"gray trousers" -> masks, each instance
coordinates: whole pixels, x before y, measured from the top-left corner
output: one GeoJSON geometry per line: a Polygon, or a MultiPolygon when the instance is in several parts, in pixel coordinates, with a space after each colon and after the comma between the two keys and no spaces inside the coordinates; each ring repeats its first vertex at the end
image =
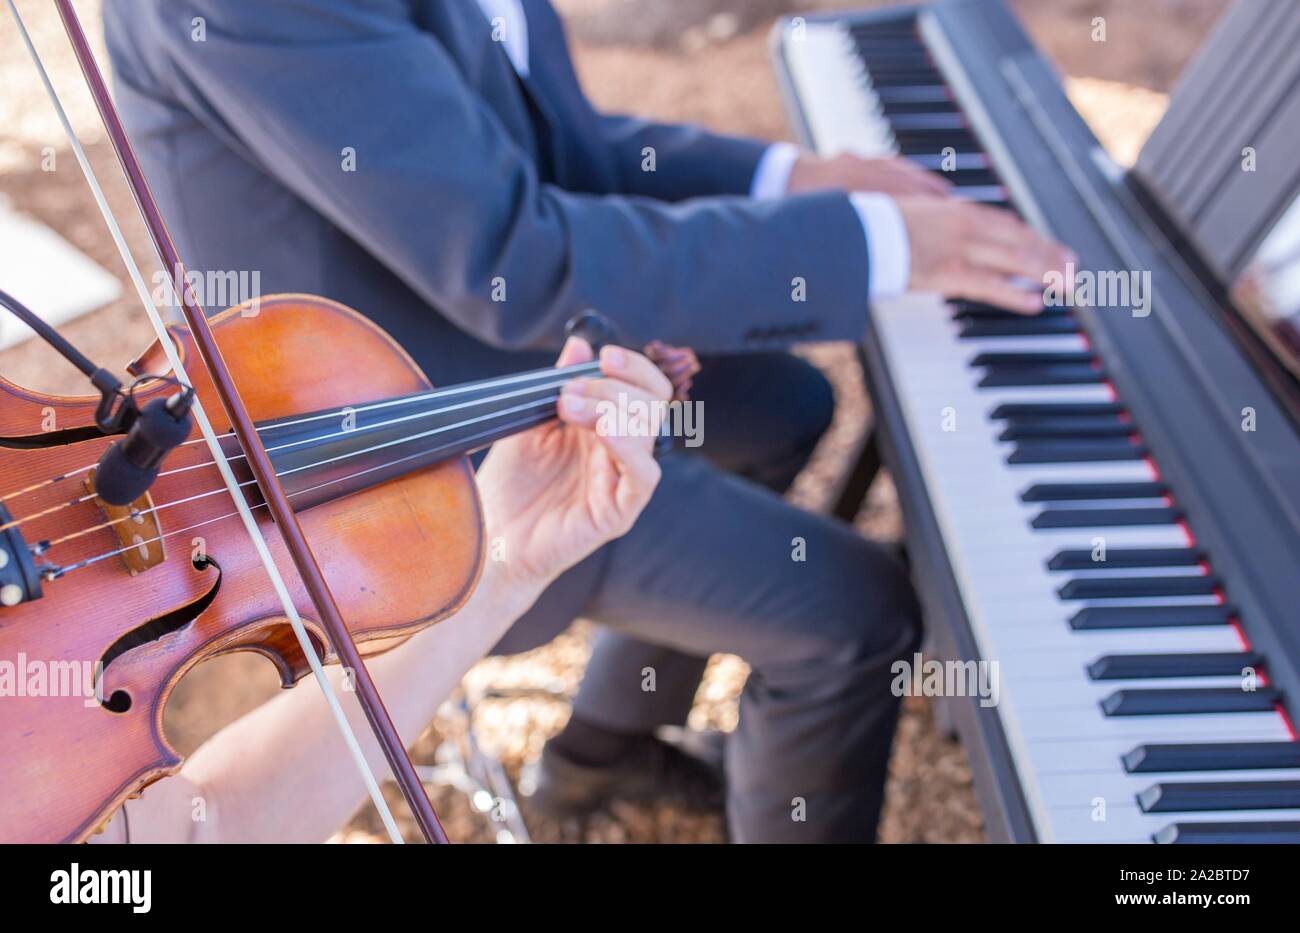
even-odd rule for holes
{"type": "Polygon", "coordinates": [[[741,696],[738,728],[727,740],[727,816],[732,839],[739,842],[873,841],[899,702],[890,689],[893,660],[910,656],[918,639],[918,609],[903,569],[886,551],[837,520],[792,507],[778,495],[800,469],[829,421],[833,403],[829,387],[814,367],[783,353],[708,359],[691,395],[705,403],[702,453],[677,452],[664,459],[661,485],[634,529],[561,577],[496,647],[503,654],[543,644],[579,616],[603,625],[572,711],[587,722],[627,733],[685,721],[710,653],[739,654],[753,671],[741,696]]]}

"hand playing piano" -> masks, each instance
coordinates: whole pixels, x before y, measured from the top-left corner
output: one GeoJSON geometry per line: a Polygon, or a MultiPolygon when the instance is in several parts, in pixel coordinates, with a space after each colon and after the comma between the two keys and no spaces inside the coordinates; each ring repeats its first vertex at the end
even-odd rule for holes
{"type": "Polygon", "coordinates": [[[1067,248],[1040,234],[1004,209],[962,201],[924,197],[901,197],[896,199],[908,232],[911,264],[909,290],[938,292],[944,296],[988,303],[1019,313],[1036,314],[1042,309],[1046,274],[1051,271],[1064,272],[1065,265],[1076,260],[1067,248]]]}
{"type": "Polygon", "coordinates": [[[948,182],[909,159],[899,158],[863,158],[846,153],[825,159],[806,152],[799,157],[791,171],[786,190],[791,194],[830,189],[879,192],[896,197],[909,196],[945,196],[950,188],[948,182]]]}

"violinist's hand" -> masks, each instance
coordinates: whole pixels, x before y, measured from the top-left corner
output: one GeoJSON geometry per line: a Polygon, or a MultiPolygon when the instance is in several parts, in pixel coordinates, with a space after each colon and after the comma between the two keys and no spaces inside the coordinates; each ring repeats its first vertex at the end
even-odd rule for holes
{"type": "MultiPolygon", "coordinates": [[[[501,575],[503,585],[538,591],[605,543],[627,532],[649,500],[661,475],[653,454],[654,437],[644,430],[637,436],[621,436],[602,430],[601,413],[609,407],[669,400],[674,389],[667,378],[644,356],[621,348],[605,347],[601,354],[602,377],[573,382],[563,390],[559,406],[560,420],[496,443],[477,474],[487,522],[489,555],[484,576],[501,575]]],[[[568,366],[592,360],[592,350],[585,342],[574,338],[566,344],[557,366],[568,366]]]]}

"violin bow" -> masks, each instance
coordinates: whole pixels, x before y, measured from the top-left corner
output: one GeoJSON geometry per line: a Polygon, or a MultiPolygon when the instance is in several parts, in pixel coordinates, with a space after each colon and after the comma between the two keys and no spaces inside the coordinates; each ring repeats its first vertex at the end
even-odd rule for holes
{"type": "MultiPolygon", "coordinates": [[[[70,0],[55,0],[55,5],[87,85],[169,281],[181,283],[178,298],[203,363],[297,571],[345,669],[351,672],[360,706],[426,841],[436,844],[448,841],[423,785],[347,627],[222,356],[205,315],[193,293],[179,255],[152,194],[70,0]]],[[[393,842],[404,841],[314,647],[201,403],[192,410],[299,642],[393,842]]],[[[127,267],[177,379],[192,385],[98,182],[13,1],[7,1],[19,30],[61,121],[87,181],[127,267]]]]}

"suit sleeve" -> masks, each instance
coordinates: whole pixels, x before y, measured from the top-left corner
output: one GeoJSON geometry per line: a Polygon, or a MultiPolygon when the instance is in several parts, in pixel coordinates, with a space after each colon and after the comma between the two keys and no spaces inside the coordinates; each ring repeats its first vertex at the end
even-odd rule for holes
{"type": "Polygon", "coordinates": [[[715,195],[749,195],[756,168],[769,144],[749,139],[716,134],[691,125],[657,123],[628,116],[607,114],[598,118],[603,137],[614,153],[614,163],[620,167],[621,191],[671,201],[715,195]],[[645,170],[647,156],[653,154],[655,171],[645,170]]]}
{"type": "Polygon", "coordinates": [[[560,343],[564,321],[583,309],[596,308],[613,320],[630,344],[660,338],[711,351],[734,351],[807,339],[859,338],[865,330],[868,278],[864,232],[846,195],[821,193],[760,203],[739,197],[707,197],[669,204],[638,196],[597,196],[569,193],[540,182],[530,159],[509,136],[488,106],[467,86],[440,43],[409,21],[405,5],[394,0],[324,3],[299,0],[245,5],[193,0],[161,6],[175,33],[165,32],[175,94],[225,138],[236,138],[256,164],[318,210],[454,323],[492,345],[509,349],[547,349],[560,343]],[[207,18],[205,41],[192,41],[190,25],[196,15],[207,18]]]}

